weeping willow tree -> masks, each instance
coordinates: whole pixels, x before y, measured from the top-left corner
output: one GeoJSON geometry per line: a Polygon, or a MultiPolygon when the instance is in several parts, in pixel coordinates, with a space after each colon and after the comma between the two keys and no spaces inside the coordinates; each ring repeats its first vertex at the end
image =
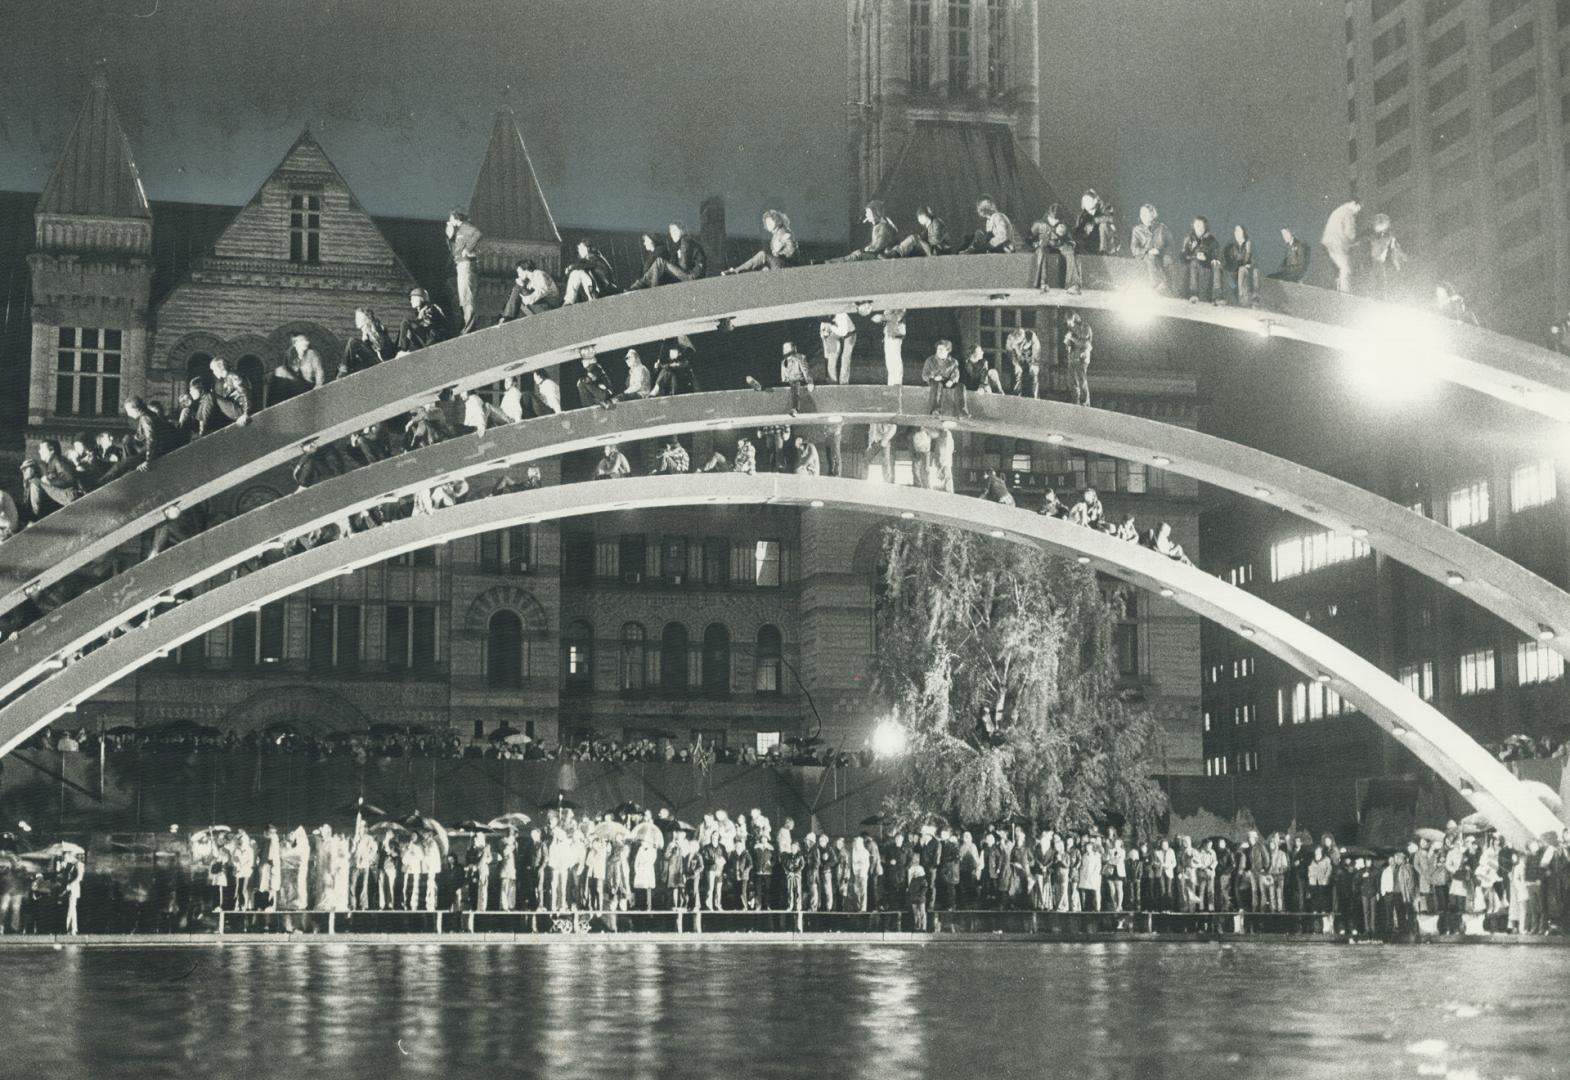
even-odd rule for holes
{"type": "Polygon", "coordinates": [[[883,595],[878,614],[877,682],[909,733],[907,751],[897,762],[885,810],[894,819],[908,821],[934,810],[963,822],[993,821],[1014,813],[1067,828],[1086,827],[1115,813],[1137,828],[1149,828],[1167,807],[1165,794],[1153,778],[1159,760],[1158,729],[1147,709],[1120,696],[1113,636],[1121,596],[1105,594],[1094,573],[1068,560],[937,525],[889,527],[883,542],[883,595]]]}

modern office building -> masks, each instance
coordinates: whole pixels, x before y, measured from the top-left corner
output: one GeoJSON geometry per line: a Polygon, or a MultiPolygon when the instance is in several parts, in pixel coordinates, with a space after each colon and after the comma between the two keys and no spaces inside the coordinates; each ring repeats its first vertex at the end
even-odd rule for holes
{"type": "Polygon", "coordinates": [[[1560,0],[1347,0],[1345,24],[1349,180],[1368,212],[1389,214],[1401,239],[1426,267],[1426,276],[1456,283],[1489,328],[1541,342],[1549,324],[1570,309],[1570,209],[1565,124],[1570,121],[1570,6],[1560,0]]]}

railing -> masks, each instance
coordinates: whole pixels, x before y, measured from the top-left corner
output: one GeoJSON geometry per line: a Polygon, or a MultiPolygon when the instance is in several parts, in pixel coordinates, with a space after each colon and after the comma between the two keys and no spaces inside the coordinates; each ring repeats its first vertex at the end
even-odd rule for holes
{"type": "Polygon", "coordinates": [[[1287,912],[1163,912],[1145,911],[927,910],[925,930],[918,929],[912,912],[887,910],[862,911],[653,909],[616,911],[564,910],[474,911],[432,910],[319,910],[289,911],[269,910],[219,910],[214,912],[216,934],[306,932],[332,934],[488,934],[529,935],[601,933],[666,934],[743,933],[802,934],[973,934],[1056,937],[1270,935],[1331,935],[1336,933],[1336,916],[1329,913],[1287,912]]]}

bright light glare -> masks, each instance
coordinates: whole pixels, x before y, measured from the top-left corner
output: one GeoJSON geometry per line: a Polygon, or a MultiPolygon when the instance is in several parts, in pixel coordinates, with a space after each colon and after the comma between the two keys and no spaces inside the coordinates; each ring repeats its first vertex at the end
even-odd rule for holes
{"type": "Polygon", "coordinates": [[[1357,333],[1357,341],[1343,353],[1349,378],[1371,398],[1377,401],[1403,402],[1419,399],[1432,393],[1438,383],[1430,373],[1435,357],[1445,349],[1445,339],[1436,317],[1421,310],[1385,304],[1357,333]]]}
{"type": "Polygon", "coordinates": [[[886,717],[877,724],[870,737],[870,745],[876,757],[883,758],[901,757],[906,751],[908,746],[908,735],[904,727],[893,717],[886,717]]]}
{"type": "Polygon", "coordinates": [[[1115,309],[1124,320],[1132,325],[1141,326],[1147,325],[1156,319],[1160,312],[1160,299],[1154,290],[1146,286],[1130,286],[1117,290],[1115,309]]]}

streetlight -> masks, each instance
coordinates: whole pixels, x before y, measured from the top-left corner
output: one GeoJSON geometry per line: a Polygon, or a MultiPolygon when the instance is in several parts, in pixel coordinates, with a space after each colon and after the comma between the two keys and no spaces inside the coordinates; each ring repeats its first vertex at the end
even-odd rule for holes
{"type": "Polygon", "coordinates": [[[899,722],[896,716],[891,714],[878,722],[871,735],[870,740],[871,749],[877,758],[896,758],[904,755],[908,747],[908,732],[899,722]]]}

